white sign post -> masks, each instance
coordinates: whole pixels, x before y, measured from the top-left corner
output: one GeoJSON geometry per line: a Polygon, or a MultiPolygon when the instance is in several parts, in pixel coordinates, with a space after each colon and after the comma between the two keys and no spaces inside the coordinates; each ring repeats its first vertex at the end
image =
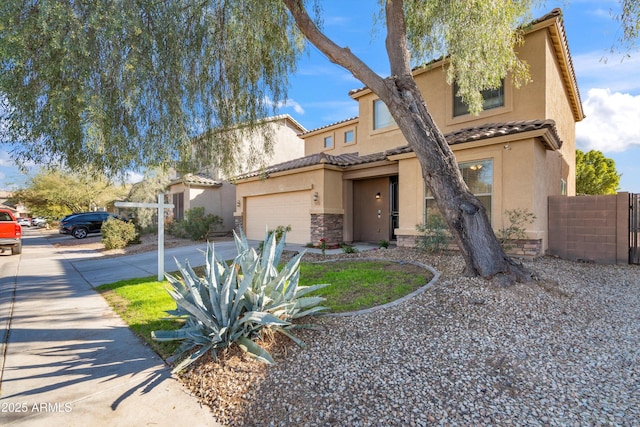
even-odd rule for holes
{"type": "Polygon", "coordinates": [[[115,202],[115,207],[144,208],[154,208],[158,210],[157,219],[158,217],[158,273],[157,280],[161,282],[164,278],[164,209],[170,209],[175,206],[172,204],[164,204],[164,194],[160,192],[157,203],[122,202],[115,202]]]}

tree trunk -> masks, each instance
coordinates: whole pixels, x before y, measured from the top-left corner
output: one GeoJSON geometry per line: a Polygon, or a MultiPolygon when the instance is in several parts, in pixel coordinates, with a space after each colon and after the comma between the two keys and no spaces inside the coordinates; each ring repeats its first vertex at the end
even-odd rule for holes
{"type": "Polygon", "coordinates": [[[347,48],[342,48],[329,39],[316,27],[305,10],[301,0],[282,0],[293,15],[298,27],[311,43],[326,55],[328,59],[348,70],[378,96],[387,106],[409,145],[414,151],[421,165],[424,179],[448,225],[466,263],[465,274],[488,278],[500,277],[505,283],[526,280],[530,277],[522,266],[515,264],[505,253],[497,239],[488,219],[485,208],[469,190],[463,180],[453,153],[431,116],[411,72],[409,51],[407,46],[403,4],[402,0],[386,1],[387,36],[386,46],[393,76],[385,80],[376,74],[347,48]]]}
{"type": "Polygon", "coordinates": [[[462,178],[454,155],[444,137],[433,120],[412,77],[402,79],[398,78],[387,79],[390,97],[383,100],[387,105],[409,145],[414,151],[421,165],[423,177],[448,225],[451,232],[466,262],[465,273],[469,275],[479,275],[485,278],[491,278],[498,275],[506,277],[510,281],[521,281],[527,279],[527,274],[522,267],[516,264],[507,256],[495,235],[483,205],[468,189],[462,178]]]}

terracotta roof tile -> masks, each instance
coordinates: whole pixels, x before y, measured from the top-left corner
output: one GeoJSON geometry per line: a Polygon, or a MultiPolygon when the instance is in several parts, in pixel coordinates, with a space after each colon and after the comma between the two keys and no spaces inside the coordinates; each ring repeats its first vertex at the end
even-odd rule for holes
{"type": "Polygon", "coordinates": [[[181,183],[193,185],[208,186],[221,186],[223,183],[204,174],[198,173],[196,174],[188,173],[172,181],[171,184],[181,183]]]}
{"type": "Polygon", "coordinates": [[[336,122],[325,125],[314,129],[308,130],[298,134],[298,136],[302,137],[303,136],[317,131],[337,125],[348,122],[355,119],[358,119],[358,116],[354,116],[356,117],[353,117],[336,122]]]}

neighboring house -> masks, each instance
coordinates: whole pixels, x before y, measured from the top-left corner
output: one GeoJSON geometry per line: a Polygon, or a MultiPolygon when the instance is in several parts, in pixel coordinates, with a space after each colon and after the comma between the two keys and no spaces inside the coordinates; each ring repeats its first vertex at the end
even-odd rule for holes
{"type": "Polygon", "coordinates": [[[4,209],[8,209],[12,211],[16,217],[21,218],[29,218],[29,211],[27,207],[22,203],[14,204],[7,204],[13,196],[13,192],[4,190],[0,190],[0,207],[4,209]]]}
{"type": "MultiPolygon", "coordinates": [[[[527,227],[527,253],[543,254],[548,245],[547,202],[549,195],[575,195],[575,123],[583,119],[584,115],[560,11],[556,10],[527,26],[524,45],[518,48],[518,55],[529,64],[532,82],[516,90],[509,78],[505,79],[502,89],[484,92],[485,110],[478,115],[468,115],[465,105],[454,96],[454,88],[445,81],[446,58],[414,69],[414,75],[434,119],[445,135],[457,159],[467,185],[485,204],[494,230],[508,226],[505,211],[522,208],[536,215],[536,220],[527,227]]],[[[367,87],[349,93],[359,105],[359,116],[300,134],[305,141],[305,157],[279,164],[258,172],[242,175],[237,181],[236,206],[236,226],[243,226],[249,239],[262,239],[265,227],[292,226],[286,241],[293,243],[317,243],[323,238],[329,243],[365,241],[395,240],[399,246],[413,246],[417,235],[416,226],[438,211],[423,182],[421,166],[382,102],[367,87]]]]}
{"type": "MultiPolygon", "coordinates": [[[[234,227],[234,212],[236,208],[235,186],[229,182],[219,169],[203,165],[203,172],[188,174],[172,179],[168,188],[169,197],[168,201],[174,204],[174,219],[179,220],[183,219],[185,211],[195,207],[205,207],[205,213],[220,216],[223,220],[223,225],[219,231],[231,231],[234,227]]],[[[306,132],[305,128],[288,115],[281,115],[265,119],[270,125],[273,132],[274,143],[272,155],[264,161],[268,166],[297,158],[304,155],[304,141],[298,137],[298,134],[306,132]]],[[[249,172],[247,166],[240,168],[237,173],[249,172]]],[[[245,151],[249,149],[249,141],[243,146],[245,151]]]]}

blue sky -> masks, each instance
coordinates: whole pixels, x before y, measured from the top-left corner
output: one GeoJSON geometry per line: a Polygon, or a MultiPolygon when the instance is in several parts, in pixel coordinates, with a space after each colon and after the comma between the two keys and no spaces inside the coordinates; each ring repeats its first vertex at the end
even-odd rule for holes
{"type": "MultiPolygon", "coordinates": [[[[558,6],[563,10],[566,31],[583,105],[587,118],[576,126],[577,147],[583,150],[596,149],[615,160],[618,171],[622,174],[620,190],[640,193],[640,51],[631,52],[631,57],[626,58],[619,54],[612,54],[608,51],[619,35],[619,27],[610,15],[616,11],[618,1],[573,0],[569,1],[549,1],[534,13],[534,17],[540,17],[558,6]]],[[[362,87],[361,83],[345,70],[331,63],[312,46],[299,64],[297,73],[290,78],[289,102],[281,107],[280,112],[289,114],[309,130],[358,115],[357,103],[348,96],[349,90],[362,87]]],[[[340,1],[323,1],[324,31],[340,45],[347,46],[376,72],[384,76],[388,75],[382,28],[372,34],[372,18],[377,6],[377,0],[352,0],[340,1]]],[[[0,147],[0,189],[10,189],[20,185],[26,179],[15,167],[4,147],[0,147]]]]}

